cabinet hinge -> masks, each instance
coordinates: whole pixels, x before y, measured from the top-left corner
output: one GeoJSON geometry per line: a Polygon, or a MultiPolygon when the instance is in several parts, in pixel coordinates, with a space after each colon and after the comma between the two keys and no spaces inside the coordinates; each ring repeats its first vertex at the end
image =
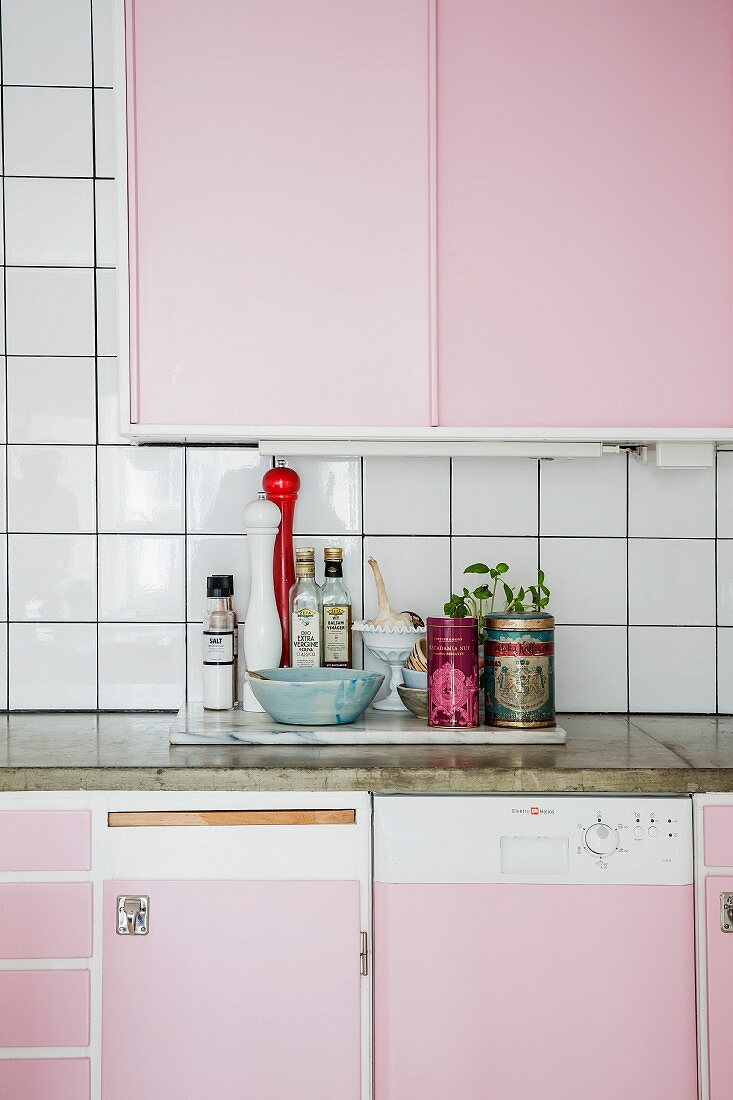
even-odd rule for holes
{"type": "Polygon", "coordinates": [[[360,937],[361,941],[360,960],[360,972],[363,977],[367,976],[369,972],[368,943],[368,932],[361,932],[360,937]]]}

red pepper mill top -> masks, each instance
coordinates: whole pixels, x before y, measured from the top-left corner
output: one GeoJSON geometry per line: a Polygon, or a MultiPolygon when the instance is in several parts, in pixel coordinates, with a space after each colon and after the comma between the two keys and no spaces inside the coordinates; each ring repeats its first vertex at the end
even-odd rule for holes
{"type": "Polygon", "coordinates": [[[279,507],[282,517],[275,544],[273,559],[273,575],[275,596],[282,628],[283,642],[280,667],[288,667],[290,660],[289,592],[295,581],[293,547],[293,524],[295,507],[301,482],[297,472],[286,466],[284,459],[278,459],[275,466],[264,474],[262,483],[267,499],[275,503],[279,507]]]}

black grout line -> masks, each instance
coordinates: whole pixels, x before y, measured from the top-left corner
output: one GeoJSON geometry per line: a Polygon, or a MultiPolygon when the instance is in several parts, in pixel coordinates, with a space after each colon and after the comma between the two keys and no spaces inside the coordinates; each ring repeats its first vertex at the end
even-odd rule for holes
{"type": "MultiPolygon", "coordinates": [[[[95,509],[96,531],[95,535],[96,603],[96,706],[100,707],[100,674],[99,605],[100,581],[99,535],[99,379],[97,355],[98,351],[98,300],[96,271],[98,246],[97,237],[97,202],[96,179],[92,181],[93,256],[93,264],[95,272],[93,280],[94,352],[94,397],[95,419],[95,509]]],[[[91,69],[91,121],[92,143],[92,175],[96,178],[96,133],[94,71],[94,45],[93,0],[89,0],[89,22],[91,69]]]]}
{"type": "Polygon", "coordinates": [[[715,456],[714,510],[714,530],[715,534],[714,555],[715,612],[715,625],[716,629],[715,646],[715,705],[716,713],[719,713],[719,692],[720,688],[718,632],[719,628],[718,583],[718,460],[718,453],[716,449],[715,456]]]}
{"type": "Polygon", "coordinates": [[[629,525],[630,505],[630,456],[627,451],[625,473],[626,495],[625,522],[626,526],[626,654],[626,679],[627,713],[630,713],[630,602],[629,585],[630,575],[629,571],[630,559],[629,525]]]}
{"type": "MultiPolygon", "coordinates": [[[[4,265],[7,236],[6,228],[5,161],[5,110],[4,85],[0,85],[0,167],[2,171],[2,216],[3,268],[2,281],[4,328],[3,341],[5,389],[5,442],[4,446],[5,468],[4,472],[5,514],[6,573],[5,580],[6,616],[10,615],[10,593],[9,544],[9,497],[8,452],[7,441],[9,433],[8,428],[8,358],[7,335],[7,287],[6,270],[4,265]]],[[[6,637],[5,672],[6,676],[5,709],[9,708],[10,702],[10,635],[9,624],[5,626],[6,637]]],[[[0,74],[3,69],[3,38],[1,4],[0,2],[0,74]]]]}
{"type": "MultiPolygon", "coordinates": [[[[48,84],[6,83],[3,87],[17,89],[22,88],[52,90],[77,90],[92,91],[97,90],[114,91],[114,86],[98,85],[84,85],[48,84]]],[[[93,50],[92,51],[92,72],[94,67],[93,50]]]]}
{"type": "Polygon", "coordinates": [[[183,696],[184,702],[188,703],[188,677],[189,671],[188,648],[188,572],[189,558],[188,549],[189,545],[188,534],[187,470],[187,448],[183,447],[183,484],[182,488],[183,496],[184,557],[183,563],[184,577],[184,615],[187,621],[184,631],[184,686],[183,696]]]}

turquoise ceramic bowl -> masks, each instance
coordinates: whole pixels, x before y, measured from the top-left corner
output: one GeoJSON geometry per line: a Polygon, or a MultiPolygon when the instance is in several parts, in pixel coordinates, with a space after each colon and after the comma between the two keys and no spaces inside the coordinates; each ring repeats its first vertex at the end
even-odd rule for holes
{"type": "Polygon", "coordinates": [[[384,679],[384,675],[360,670],[323,668],[311,669],[278,668],[257,670],[265,679],[247,675],[247,679],[257,700],[272,718],[279,723],[299,725],[339,725],[354,722],[373,701],[384,679]]]}

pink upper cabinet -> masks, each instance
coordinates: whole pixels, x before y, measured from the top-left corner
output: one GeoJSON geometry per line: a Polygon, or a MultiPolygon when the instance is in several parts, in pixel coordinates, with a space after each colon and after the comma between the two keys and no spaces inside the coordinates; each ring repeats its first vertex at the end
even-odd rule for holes
{"type": "Polygon", "coordinates": [[[426,0],[279,0],[127,0],[127,41],[131,322],[131,420],[146,425],[425,425],[429,424],[428,7],[426,0]]]}
{"type": "Polygon", "coordinates": [[[437,0],[437,70],[438,166],[437,211],[439,398],[440,423],[447,426],[648,427],[733,427],[732,244],[731,220],[733,132],[733,1],[722,0],[437,0]]]}

